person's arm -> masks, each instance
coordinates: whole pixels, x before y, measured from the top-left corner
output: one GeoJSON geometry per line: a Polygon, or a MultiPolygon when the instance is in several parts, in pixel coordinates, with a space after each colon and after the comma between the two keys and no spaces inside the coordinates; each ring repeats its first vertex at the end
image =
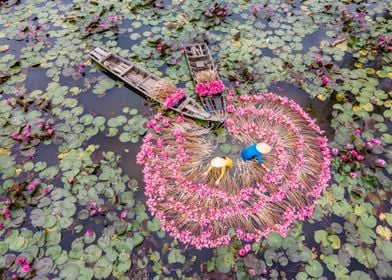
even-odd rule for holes
{"type": "Polygon", "coordinates": [[[257,155],[258,163],[261,164],[263,163],[262,154],[261,153],[257,151],[257,155]]]}

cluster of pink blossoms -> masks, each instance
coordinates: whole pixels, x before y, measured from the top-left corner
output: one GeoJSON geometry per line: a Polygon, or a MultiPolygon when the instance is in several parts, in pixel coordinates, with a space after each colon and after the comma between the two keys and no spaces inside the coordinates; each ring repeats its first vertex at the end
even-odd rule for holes
{"type": "Polygon", "coordinates": [[[380,35],[377,38],[377,40],[374,45],[375,48],[378,49],[383,49],[383,50],[388,52],[392,51],[392,36],[388,36],[380,35]]]}
{"type": "MultiPolygon", "coordinates": [[[[34,137],[33,133],[32,132],[32,127],[30,124],[26,124],[23,128],[24,129],[17,131],[19,132],[13,132],[11,135],[12,138],[20,142],[27,141],[27,142],[31,141],[34,137]]],[[[36,134],[36,136],[41,137],[53,136],[54,130],[50,124],[49,123],[45,123],[41,120],[39,120],[38,123],[38,127],[40,128],[41,132],[40,134],[36,134]]]]}
{"type": "Polygon", "coordinates": [[[18,265],[23,273],[27,273],[30,272],[31,268],[30,266],[30,262],[22,257],[19,257],[16,262],[17,262],[18,265]]]}
{"type": "Polygon", "coordinates": [[[239,256],[243,257],[247,255],[247,253],[251,250],[251,246],[250,244],[246,244],[245,246],[238,251],[239,256]]]}
{"type": "Polygon", "coordinates": [[[37,186],[39,185],[39,181],[38,180],[34,180],[32,183],[27,186],[27,189],[30,191],[34,191],[37,186]]]}
{"type": "MultiPolygon", "coordinates": [[[[371,152],[373,148],[376,148],[382,145],[382,142],[378,139],[374,138],[366,142],[366,149],[357,149],[354,144],[347,143],[344,148],[340,150],[336,148],[332,148],[332,154],[335,156],[340,158],[343,165],[351,164],[351,169],[348,174],[353,180],[359,176],[356,171],[359,162],[360,163],[373,158],[366,156],[371,152]],[[353,165],[350,163],[355,163],[356,161],[357,165],[353,165]]],[[[386,161],[383,159],[375,159],[374,162],[375,166],[379,167],[383,167],[386,165],[386,161]]],[[[353,130],[354,139],[360,138],[362,131],[357,128],[353,130]]],[[[362,176],[365,176],[366,173],[362,172],[361,173],[362,176]]]]}
{"type": "MultiPolygon", "coordinates": [[[[98,15],[96,15],[95,18],[98,23],[99,29],[95,31],[105,31],[111,28],[116,28],[119,26],[120,20],[121,19],[118,15],[114,15],[108,16],[107,20],[106,20],[102,18],[98,15]]],[[[94,32],[94,29],[98,29],[92,24],[90,24],[90,25],[84,28],[84,31],[88,33],[90,33],[94,32]]]]}
{"type": "Polygon", "coordinates": [[[96,204],[98,203],[95,202],[93,202],[89,204],[87,208],[89,211],[90,216],[97,216],[99,214],[104,214],[104,212],[103,208],[96,204]]]}
{"type": "MultiPolygon", "coordinates": [[[[170,40],[168,41],[164,39],[160,39],[154,44],[156,44],[155,47],[156,51],[162,56],[166,56],[170,54],[175,51],[174,42],[174,38],[170,38],[170,40]]],[[[152,50],[151,49],[150,54],[152,54],[155,52],[152,50]]],[[[177,59],[179,58],[175,59],[175,63],[177,63],[179,59],[177,59]]]]}
{"type": "Polygon", "coordinates": [[[195,90],[198,95],[202,97],[211,96],[220,94],[225,90],[225,86],[223,82],[220,80],[216,80],[208,83],[200,83],[195,86],[195,90]]]}
{"type": "Polygon", "coordinates": [[[166,97],[166,99],[163,106],[165,110],[176,106],[181,101],[185,98],[185,91],[182,89],[177,89],[176,92],[173,93],[166,97]]]}
{"type": "MultiPolygon", "coordinates": [[[[189,149],[189,140],[186,131],[177,128],[176,124],[185,120],[183,118],[169,119],[159,114],[147,124],[153,130],[144,138],[141,150],[137,157],[137,162],[144,166],[143,170],[147,200],[147,204],[151,213],[159,218],[162,228],[179,241],[193,245],[197,248],[212,247],[227,244],[232,240],[227,229],[234,227],[237,237],[247,242],[251,242],[269,234],[274,231],[284,236],[288,233],[292,224],[298,220],[304,220],[312,215],[315,205],[315,200],[319,198],[326,187],[330,178],[330,156],[327,139],[322,136],[323,132],[311,118],[304,112],[300,106],[291,100],[270,93],[261,95],[238,97],[237,104],[229,104],[231,115],[226,122],[226,129],[234,136],[246,133],[264,141],[273,146],[276,153],[276,162],[267,176],[252,186],[243,186],[238,194],[232,194],[201,182],[197,183],[189,179],[182,173],[181,168],[191,157],[189,149]],[[301,183],[297,182],[297,172],[306,166],[308,159],[304,157],[303,150],[310,146],[318,148],[320,166],[312,186],[312,190],[304,195],[305,206],[297,208],[284,201],[293,189],[302,189],[301,183]],[[285,207],[284,214],[278,224],[273,228],[268,227],[248,232],[241,228],[236,228],[232,221],[238,219],[248,219],[275,204],[285,207]],[[294,162],[291,156],[286,154],[284,142],[276,131],[269,131],[265,128],[256,126],[252,120],[255,115],[280,124],[286,132],[296,138],[297,151],[294,162]],[[288,106],[293,113],[301,116],[308,126],[306,133],[314,133],[316,142],[309,145],[304,138],[301,131],[290,117],[280,114],[269,108],[263,107],[264,102],[275,102],[277,106],[288,106]],[[279,185],[278,191],[274,193],[267,193],[267,186],[271,184],[279,185]],[[236,122],[236,118],[249,118],[249,121],[241,125],[236,122]],[[187,197],[195,198],[198,203],[188,204],[187,197]],[[176,142],[175,146],[167,144],[167,139],[171,139],[170,143],[176,142]],[[170,136],[166,131],[173,131],[170,136]],[[211,203],[216,206],[210,208],[211,203]],[[183,218],[177,220],[178,215],[183,218]]],[[[235,100],[230,96],[231,103],[235,100]]],[[[245,253],[245,249],[240,252],[245,253]]]]}
{"type": "Polygon", "coordinates": [[[26,124],[22,130],[22,131],[18,133],[16,132],[12,133],[11,136],[14,140],[17,140],[21,142],[24,141],[30,141],[31,139],[31,126],[30,124],[26,124]]]}
{"type": "Polygon", "coordinates": [[[205,16],[208,18],[225,18],[228,13],[228,9],[227,5],[223,5],[216,3],[214,5],[209,7],[204,13],[204,17],[205,16]]]}

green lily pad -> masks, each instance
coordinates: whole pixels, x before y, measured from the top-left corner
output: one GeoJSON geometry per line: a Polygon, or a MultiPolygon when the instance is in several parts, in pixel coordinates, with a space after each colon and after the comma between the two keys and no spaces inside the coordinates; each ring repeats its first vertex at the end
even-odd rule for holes
{"type": "Polygon", "coordinates": [[[74,280],[78,279],[80,269],[78,265],[71,263],[69,263],[64,266],[64,267],[60,272],[60,276],[62,279],[69,280],[74,280]]]}
{"type": "Polygon", "coordinates": [[[111,273],[113,269],[113,264],[107,261],[105,257],[101,257],[95,264],[93,269],[94,273],[94,277],[98,279],[104,279],[108,277],[111,273]]]}
{"type": "Polygon", "coordinates": [[[305,268],[306,273],[312,277],[316,277],[314,278],[320,277],[324,274],[323,273],[324,270],[321,264],[316,260],[312,260],[310,261],[309,261],[305,268]]]}
{"type": "Polygon", "coordinates": [[[169,264],[179,263],[184,264],[185,262],[185,256],[181,254],[181,250],[177,249],[171,249],[168,255],[168,260],[169,264]]]}
{"type": "Polygon", "coordinates": [[[228,273],[231,271],[232,267],[234,264],[234,254],[231,252],[227,252],[222,254],[221,255],[220,253],[216,259],[216,267],[220,273],[228,273]]]}
{"type": "Polygon", "coordinates": [[[280,234],[273,232],[268,235],[267,240],[268,245],[274,248],[278,248],[281,247],[282,243],[282,238],[280,234]]]}

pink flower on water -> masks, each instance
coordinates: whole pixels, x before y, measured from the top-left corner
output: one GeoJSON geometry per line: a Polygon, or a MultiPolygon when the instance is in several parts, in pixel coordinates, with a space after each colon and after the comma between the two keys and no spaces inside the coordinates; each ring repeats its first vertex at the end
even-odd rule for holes
{"type": "Polygon", "coordinates": [[[84,63],[79,63],[78,66],[78,70],[79,72],[83,72],[85,68],[85,67],[84,63]]]}
{"type": "Polygon", "coordinates": [[[376,161],[377,165],[382,167],[386,165],[386,161],[382,159],[379,159],[376,161]]]}
{"type": "Polygon", "coordinates": [[[339,153],[339,149],[335,148],[333,148],[332,151],[333,154],[336,155],[339,153]]]}
{"type": "Polygon", "coordinates": [[[119,20],[118,16],[109,16],[108,18],[110,22],[111,20],[111,22],[116,24],[119,20]]]}
{"type": "Polygon", "coordinates": [[[350,172],[350,177],[354,179],[358,176],[357,175],[355,172],[350,172]]]}
{"type": "Polygon", "coordinates": [[[241,248],[238,252],[239,256],[243,257],[246,256],[247,253],[245,249],[243,248],[241,248]]]}
{"type": "Polygon", "coordinates": [[[356,155],[357,157],[358,153],[356,150],[352,150],[351,152],[350,150],[350,154],[355,157],[356,155]]]}
{"type": "Polygon", "coordinates": [[[33,184],[29,184],[31,185],[28,185],[27,189],[30,191],[34,191],[35,187],[33,184]]]}
{"type": "Polygon", "coordinates": [[[74,177],[72,177],[68,179],[68,183],[72,184],[76,181],[74,177]]]}
{"type": "Polygon", "coordinates": [[[253,269],[249,269],[248,272],[250,276],[255,276],[256,274],[255,270],[253,269]]]}
{"type": "Polygon", "coordinates": [[[359,135],[361,132],[361,130],[357,129],[355,129],[353,133],[355,135],[359,135]]]}
{"type": "Polygon", "coordinates": [[[358,155],[357,158],[358,161],[360,161],[364,160],[364,156],[360,155],[358,155]]]}
{"type": "Polygon", "coordinates": [[[180,60],[179,57],[174,57],[173,62],[174,60],[174,62],[176,65],[179,61],[180,60]]]}
{"type": "Polygon", "coordinates": [[[234,85],[235,87],[239,87],[240,84],[239,81],[235,81],[234,85]]]}
{"type": "Polygon", "coordinates": [[[249,252],[251,249],[251,245],[250,244],[246,244],[244,247],[244,249],[247,251],[245,252],[249,252]]]}
{"type": "Polygon", "coordinates": [[[85,234],[86,236],[90,236],[93,235],[93,230],[92,229],[88,229],[85,234]]]}
{"type": "Polygon", "coordinates": [[[328,85],[329,81],[329,78],[328,77],[324,75],[323,77],[322,75],[321,81],[323,86],[324,86],[328,85]]]}
{"type": "Polygon", "coordinates": [[[258,14],[260,12],[261,8],[259,6],[255,6],[252,8],[252,12],[255,14],[258,14]]]}
{"type": "Polygon", "coordinates": [[[30,265],[28,264],[26,264],[22,266],[21,271],[24,273],[28,273],[30,270],[30,265]]]}
{"type": "Polygon", "coordinates": [[[94,216],[97,215],[97,210],[94,209],[90,211],[90,216],[94,216]]]}
{"type": "Polygon", "coordinates": [[[354,148],[355,147],[351,144],[346,144],[345,148],[346,146],[346,149],[350,150],[354,148]]]}
{"type": "Polygon", "coordinates": [[[120,215],[122,219],[124,219],[128,216],[127,215],[126,211],[122,211],[120,215]]]}
{"type": "Polygon", "coordinates": [[[347,160],[347,156],[346,155],[342,155],[341,158],[343,162],[346,162],[347,160]]]}
{"type": "Polygon", "coordinates": [[[17,264],[19,265],[23,265],[25,263],[25,259],[23,257],[19,257],[17,260],[17,264]]]}
{"type": "Polygon", "coordinates": [[[371,143],[375,145],[376,146],[378,146],[382,144],[382,142],[380,140],[376,139],[371,139],[371,143]]]}

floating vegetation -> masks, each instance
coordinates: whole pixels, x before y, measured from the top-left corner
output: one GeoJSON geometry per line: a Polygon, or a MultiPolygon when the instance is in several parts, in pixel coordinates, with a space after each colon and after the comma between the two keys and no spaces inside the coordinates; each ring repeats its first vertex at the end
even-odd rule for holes
{"type": "MultiPolygon", "coordinates": [[[[142,0],[113,1],[43,0],[29,1],[7,0],[0,3],[0,279],[152,279],[170,278],[233,279],[388,279],[392,277],[391,157],[390,153],[392,112],[391,93],[392,54],[391,4],[387,1],[264,1],[186,1],[182,0],[164,1],[142,0]],[[276,232],[251,242],[240,240],[234,227],[221,230],[229,237],[226,245],[199,251],[172,238],[162,230],[160,220],[148,211],[142,180],[142,171],[135,161],[147,129],[147,121],[162,110],[106,74],[88,56],[97,46],[129,60],[186,92],[188,97],[198,99],[182,46],[203,42],[207,44],[214,60],[219,78],[236,96],[273,91],[295,101],[326,133],[331,153],[331,185],[321,193],[309,221],[294,222],[284,238],[276,232]]],[[[227,126],[217,124],[207,132],[208,123],[191,123],[196,129],[208,135],[196,144],[213,147],[209,158],[204,159],[206,171],[212,157],[230,158],[236,164],[243,148],[252,143],[235,141],[227,130],[227,126]]],[[[234,177],[235,165],[223,172],[222,183],[234,177]]],[[[209,172],[209,185],[214,185],[221,171],[217,169],[209,172]]],[[[162,111],[165,115],[159,118],[175,119],[174,111],[162,111]]],[[[232,116],[245,100],[231,106],[232,116]]],[[[236,117],[232,128],[242,125],[236,117]]],[[[263,158],[265,166],[273,151],[263,158]]],[[[164,169],[166,161],[161,161],[159,168],[164,169]]],[[[255,160],[243,164],[257,164],[255,160]]]]}

